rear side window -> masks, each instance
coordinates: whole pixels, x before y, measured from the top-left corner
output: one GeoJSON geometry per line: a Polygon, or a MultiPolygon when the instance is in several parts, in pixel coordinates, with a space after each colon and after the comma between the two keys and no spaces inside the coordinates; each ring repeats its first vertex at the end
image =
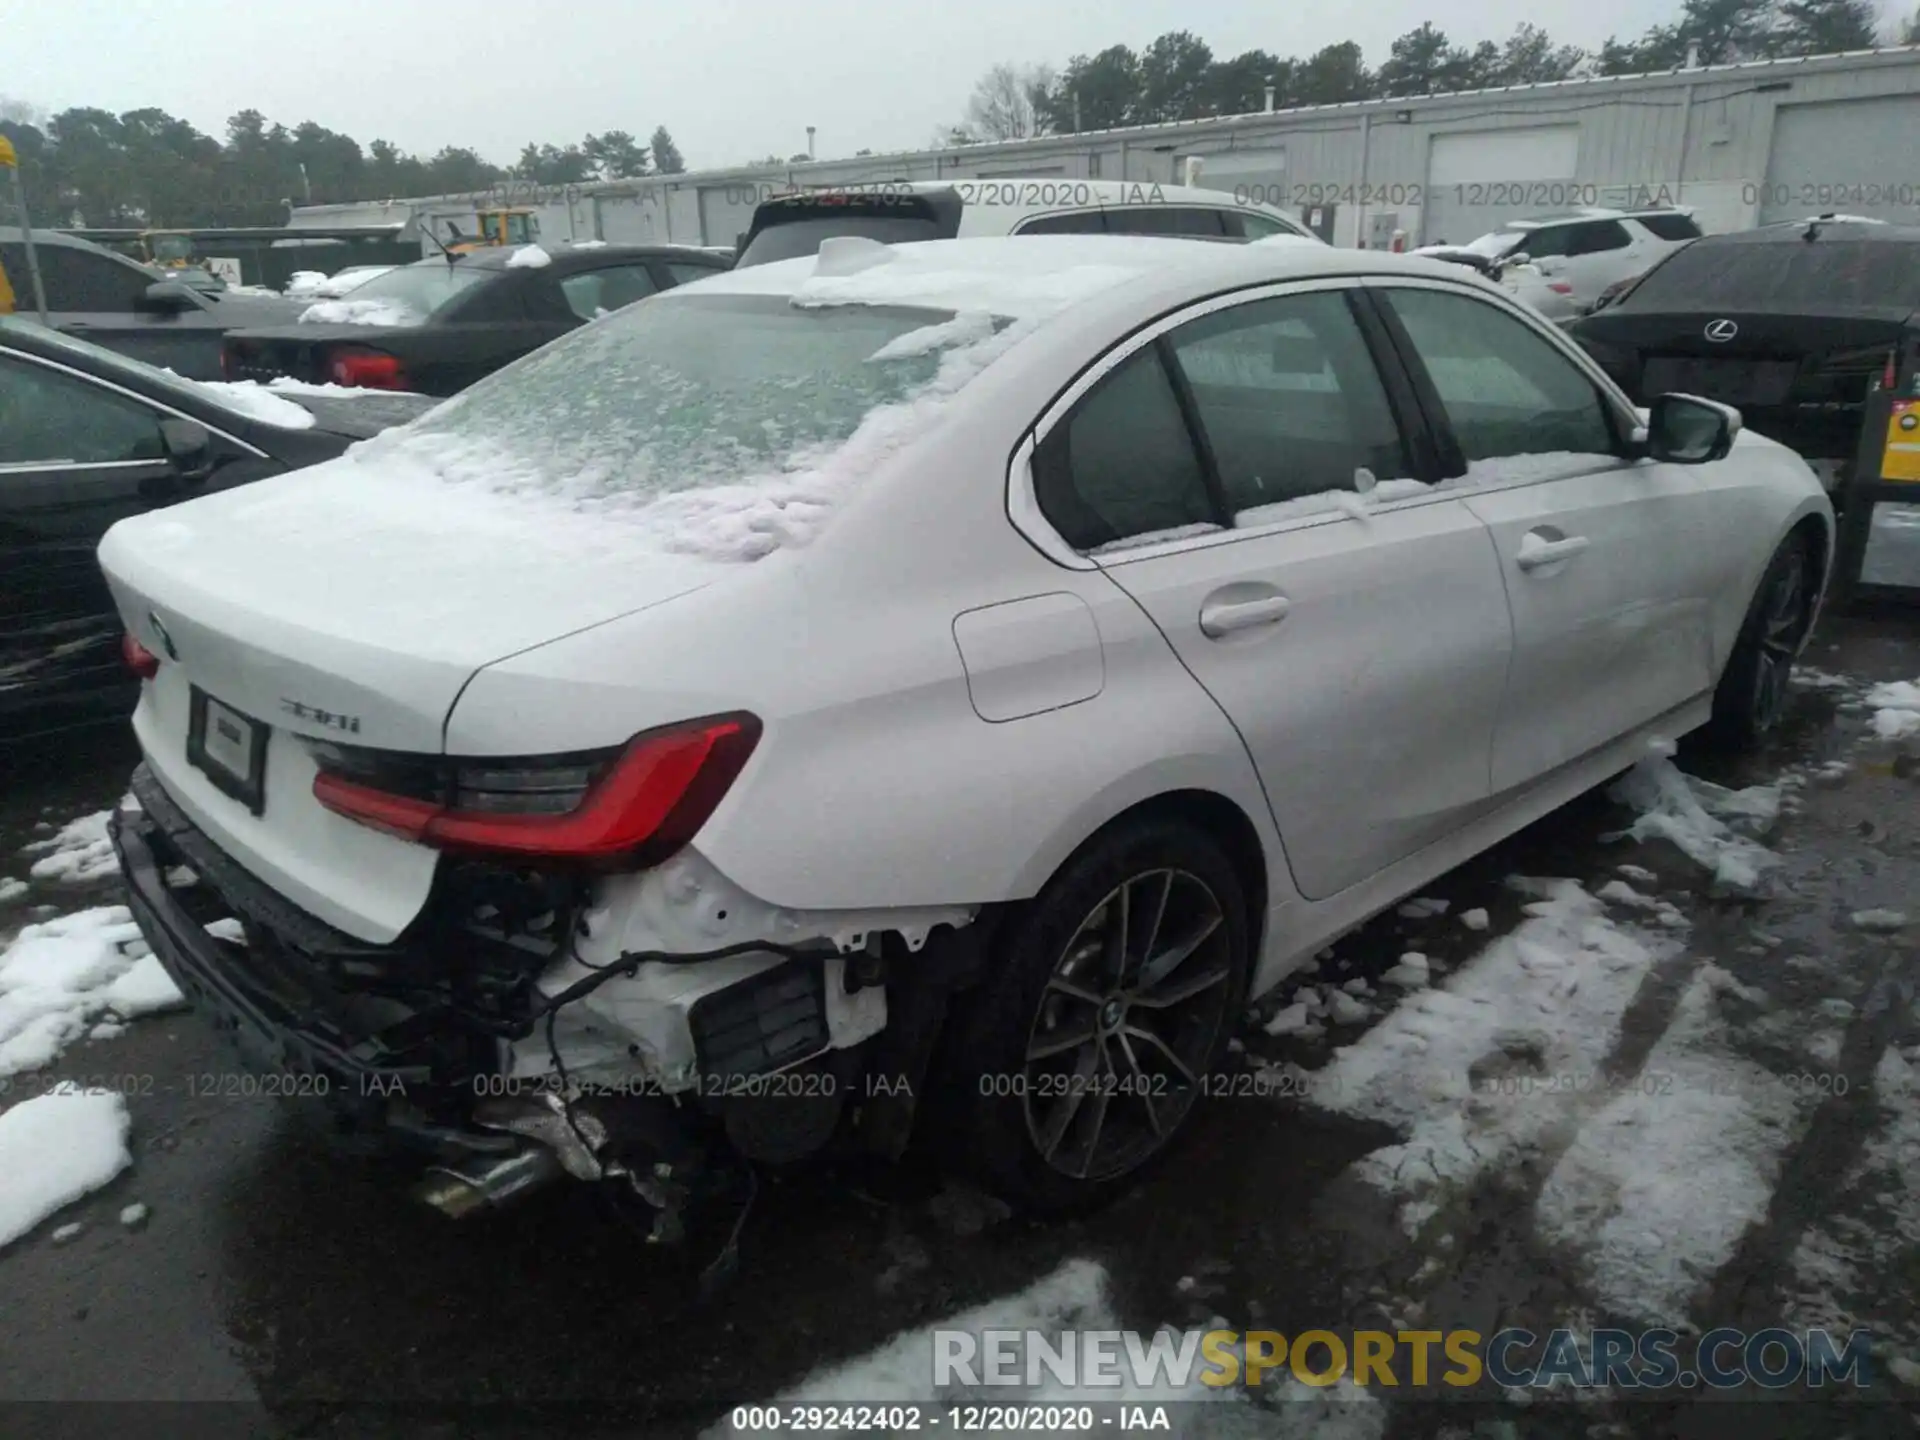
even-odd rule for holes
{"type": "Polygon", "coordinates": [[[1222,239],[1227,233],[1220,210],[1193,206],[1139,206],[1119,205],[1106,210],[1106,228],[1111,233],[1222,239]]]}
{"type": "Polygon", "coordinates": [[[722,273],[725,267],[717,266],[705,266],[683,262],[667,261],[664,266],[674,286],[692,283],[722,273]]]}
{"type": "Polygon", "coordinates": [[[1100,211],[1080,211],[1036,217],[1021,224],[1014,233],[1021,235],[1104,233],[1107,227],[1100,211]]]}
{"type": "Polygon", "coordinates": [[[1636,223],[1661,240],[1677,242],[1701,237],[1703,233],[1691,217],[1681,214],[1642,215],[1634,217],[1636,223]]]}
{"type": "Polygon", "coordinates": [[[1257,301],[1195,320],[1169,337],[1213,455],[1229,508],[1238,514],[1263,506],[1329,491],[1357,490],[1356,472],[1366,468],[1379,480],[1407,477],[1408,457],[1365,341],[1342,293],[1325,292],[1257,301]]]}
{"type": "Polygon", "coordinates": [[[650,271],[644,264],[608,267],[567,276],[559,284],[570,310],[581,319],[590,320],[655,293],[656,287],[650,271]]]}
{"type": "Polygon", "coordinates": [[[1408,334],[1469,463],[1518,455],[1565,452],[1606,455],[1615,451],[1612,429],[1595,385],[1570,359],[1518,320],[1476,297],[1428,290],[1394,289],[1383,291],[1408,334]]]}
{"type": "Polygon", "coordinates": [[[1718,309],[1920,309],[1920,245],[1905,241],[1801,240],[1797,230],[1790,239],[1703,241],[1673,252],[1618,303],[1622,311],[1677,311],[1693,313],[1718,309]]]}
{"type": "Polygon", "coordinates": [[[1101,381],[1039,447],[1032,462],[1036,495],[1042,513],[1068,543],[1084,551],[1218,522],[1195,449],[1157,347],[1147,346],[1130,357],[1101,381]]]}
{"type": "Polygon", "coordinates": [[[737,268],[817,254],[822,240],[840,236],[858,236],[889,244],[952,238],[956,229],[951,221],[944,222],[927,201],[918,195],[880,195],[862,199],[831,196],[767,202],[755,213],[754,228],[738,260],[737,268]]]}

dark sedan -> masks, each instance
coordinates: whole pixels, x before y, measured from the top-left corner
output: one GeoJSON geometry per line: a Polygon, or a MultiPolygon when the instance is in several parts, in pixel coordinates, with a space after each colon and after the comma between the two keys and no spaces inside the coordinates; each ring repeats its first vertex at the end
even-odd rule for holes
{"type": "Polygon", "coordinates": [[[1800,452],[1831,485],[1856,449],[1865,400],[1875,383],[1891,382],[1891,367],[1903,328],[1920,308],[1920,228],[1822,218],[1699,239],[1669,255],[1606,307],[1569,325],[1569,332],[1642,404],[1662,392],[1684,392],[1738,406],[1749,427],[1800,452]]]}
{"type": "Polygon", "coordinates": [[[226,364],[229,377],[263,379],[279,376],[342,385],[449,395],[593,319],[665,289],[729,269],[730,258],[691,247],[585,245],[545,250],[538,246],[500,247],[400,267],[358,286],[343,298],[316,303],[292,326],[236,332],[227,337],[226,364]]]}
{"type": "MultiPolygon", "coordinates": [[[[300,305],[275,297],[200,290],[176,277],[161,275],[121,255],[70,235],[35,229],[34,250],[44,289],[50,326],[190,378],[219,380],[222,338],[229,329],[291,322],[300,312],[300,305]]],[[[0,269],[7,276],[19,316],[35,315],[36,299],[21,230],[0,225],[0,269]]]]}
{"type": "Polygon", "coordinates": [[[119,653],[121,627],[94,555],[105,529],[123,517],[332,458],[354,441],[431,409],[433,400],[413,395],[326,396],[196,383],[18,318],[0,317],[0,742],[126,715],[138,690],[119,653]]]}

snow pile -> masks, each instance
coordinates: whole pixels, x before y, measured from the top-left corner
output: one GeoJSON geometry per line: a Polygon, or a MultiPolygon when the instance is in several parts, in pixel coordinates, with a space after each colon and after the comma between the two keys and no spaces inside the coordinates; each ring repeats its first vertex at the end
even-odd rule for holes
{"type": "Polygon", "coordinates": [[[1684,994],[1670,1026],[1644,1062],[1638,1084],[1615,1091],[1611,1102],[1585,1122],[1542,1188],[1536,1211],[1536,1234],[1582,1255],[1592,1293],[1610,1312],[1664,1325],[1686,1314],[1691,1295],[1729,1260],[1749,1226],[1765,1218],[1786,1150],[1796,1137],[1798,1118],[1818,1100],[1817,1094],[1790,1089],[1771,1073],[1730,1052],[1717,1006],[1720,991],[1750,994],[1717,967],[1707,963],[1684,994]]]}
{"type": "Polygon", "coordinates": [[[911,247],[888,248],[889,263],[865,266],[851,273],[810,273],[791,293],[791,303],[802,309],[844,305],[904,305],[963,312],[984,312],[1030,319],[1046,318],[1103,292],[1140,278],[1149,267],[1088,261],[1066,265],[1009,266],[1002,263],[969,264],[965,258],[918,256],[911,247]]]}
{"type": "Polygon", "coordinates": [[[192,382],[229,408],[251,419],[284,429],[309,429],[316,423],[313,414],[301,406],[276,394],[252,380],[232,382],[192,382]]]}
{"type": "Polygon", "coordinates": [[[1402,1219],[1429,1216],[1440,1197],[1512,1162],[1565,1127],[1578,1106],[1593,1103],[1603,1064],[1616,1042],[1622,1015],[1651,967],[1674,948],[1671,941],[1635,931],[1608,918],[1602,903],[1573,880],[1515,878],[1508,883],[1531,897],[1519,928],[1494,941],[1436,988],[1415,988],[1404,1002],[1356,1043],[1341,1050],[1311,1090],[1317,1104],[1332,1112],[1393,1125],[1407,1138],[1356,1161],[1356,1175],[1382,1192],[1416,1202],[1402,1219]]]}
{"type": "Polygon", "coordinates": [[[126,1142],[131,1124],[123,1095],[64,1086],[21,1102],[0,1114],[0,1247],[11,1243],[63,1207],[104,1186],[132,1162],[126,1142]]]}
{"type": "Polygon", "coordinates": [[[1900,681],[1875,685],[1865,695],[1865,704],[1874,710],[1870,724],[1875,734],[1883,739],[1896,740],[1920,735],[1920,682],[1900,681]]]}
{"type": "Polygon", "coordinates": [[[363,267],[350,267],[326,279],[312,289],[310,293],[314,299],[338,299],[344,297],[361,286],[397,267],[391,266],[367,266],[363,267]]]}
{"type": "Polygon", "coordinates": [[[329,278],[324,272],[314,271],[296,271],[289,278],[284,293],[285,297],[291,299],[307,298],[316,294],[329,278]]]}
{"type": "Polygon", "coordinates": [[[107,831],[112,812],[104,810],[70,821],[51,837],[22,846],[22,853],[44,857],[33,863],[29,871],[31,878],[77,884],[99,880],[117,873],[117,863],[107,831]]]}
{"type": "Polygon", "coordinates": [[[110,1013],[124,1020],[178,1006],[184,998],[149,951],[125,906],[98,907],[24,927],[0,954],[0,1078],[49,1064],[70,1044],[84,1036],[94,1018],[110,1013]]]}
{"type": "Polygon", "coordinates": [[[0,876],[0,904],[8,903],[27,894],[30,887],[28,883],[9,876],[0,876]]]}
{"type": "MultiPolygon", "coordinates": [[[[1121,1361],[1108,1367],[1126,1378],[1119,1385],[1070,1386],[1040,1366],[1037,1385],[934,1386],[935,1331],[964,1332],[983,1342],[987,1332],[1042,1332],[1057,1346],[1064,1331],[1123,1331],[1111,1302],[1105,1269],[1093,1261],[1074,1258],[1024,1290],[896,1336],[862,1356],[816,1370],[766,1403],[788,1406],[856,1401],[862,1404],[1160,1404],[1210,1401],[1181,1413],[1178,1433],[1191,1436],[1258,1434],[1284,1440],[1377,1440],[1385,1431],[1387,1408],[1345,1379],[1324,1389],[1269,1377],[1271,1408],[1263,1415],[1246,1408],[1246,1386],[1207,1386],[1199,1378],[1212,1367],[1197,1351],[1184,1385],[1161,1368],[1146,1387],[1133,1383],[1129,1353],[1149,1353],[1158,1338],[1163,1356],[1179,1346],[1176,1337],[1124,1332],[1111,1350],[1121,1361]]],[[[746,1435],[723,1420],[706,1433],[712,1438],[746,1435]]],[[[975,1372],[985,1367],[976,1351],[975,1372]]]]}
{"type": "Polygon", "coordinates": [[[506,268],[545,268],[551,264],[551,255],[538,244],[530,244],[517,248],[505,263],[506,268]]]}
{"type": "Polygon", "coordinates": [[[1654,755],[1640,761],[1608,791],[1610,797],[1641,812],[1637,820],[1622,834],[1637,840],[1666,839],[1713,874],[1717,883],[1732,890],[1750,890],[1758,885],[1762,870],[1779,863],[1779,857],[1750,836],[1765,831],[1778,816],[1785,782],[1735,791],[1684,775],[1666,756],[1654,755]]]}
{"type": "Polygon", "coordinates": [[[349,324],[371,326],[415,326],[424,323],[425,317],[412,308],[390,299],[338,299],[320,301],[307,307],[298,318],[300,323],[349,324]]]}

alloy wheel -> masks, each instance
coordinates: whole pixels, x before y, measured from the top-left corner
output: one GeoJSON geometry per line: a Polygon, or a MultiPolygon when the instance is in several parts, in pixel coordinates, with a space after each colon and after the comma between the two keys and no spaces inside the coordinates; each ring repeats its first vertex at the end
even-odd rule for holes
{"type": "Polygon", "coordinates": [[[1164,868],[1139,872],[1116,887],[1090,911],[1061,951],[1043,992],[1027,1043],[1021,1090],[1031,1140],[1046,1164],[1060,1174],[1082,1181],[1108,1180],[1143,1164],[1173,1136],[1205,1083],[1202,1074],[1231,1003],[1232,944],[1221,901],[1204,881],[1184,870],[1164,868]]]}
{"type": "Polygon", "coordinates": [[[1791,669],[1802,639],[1807,612],[1806,563],[1803,551],[1797,545],[1783,553],[1784,562],[1771,585],[1762,608],[1755,671],[1753,702],[1754,730],[1761,732],[1771,730],[1785,712],[1789,692],[1791,669]]]}

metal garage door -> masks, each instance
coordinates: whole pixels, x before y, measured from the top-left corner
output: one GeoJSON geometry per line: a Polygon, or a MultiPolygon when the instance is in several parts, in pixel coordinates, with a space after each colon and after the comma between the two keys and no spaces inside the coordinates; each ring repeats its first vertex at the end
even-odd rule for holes
{"type": "MultiPolygon", "coordinates": [[[[1287,178],[1287,151],[1283,146],[1198,154],[1200,172],[1196,182],[1200,187],[1227,192],[1252,203],[1270,205],[1293,213],[1287,178]]],[[[1176,178],[1183,174],[1185,156],[1174,165],[1176,178]]]]}
{"type": "Polygon", "coordinates": [[[1776,111],[1766,182],[1760,199],[1759,224],[1833,211],[1910,224],[1920,201],[1920,174],[1903,161],[1912,151],[1914,133],[1920,125],[1920,96],[1907,95],[1784,107],[1776,111]]]}
{"type": "Polygon", "coordinates": [[[1580,134],[1579,125],[1558,125],[1433,136],[1431,144],[1420,242],[1462,244],[1513,219],[1578,208],[1575,186],[1580,134]]]}
{"type": "Polygon", "coordinates": [[[777,179],[758,179],[703,186],[698,190],[702,243],[719,246],[731,246],[750,226],[756,206],[762,197],[785,190],[785,182],[777,179]]]}

